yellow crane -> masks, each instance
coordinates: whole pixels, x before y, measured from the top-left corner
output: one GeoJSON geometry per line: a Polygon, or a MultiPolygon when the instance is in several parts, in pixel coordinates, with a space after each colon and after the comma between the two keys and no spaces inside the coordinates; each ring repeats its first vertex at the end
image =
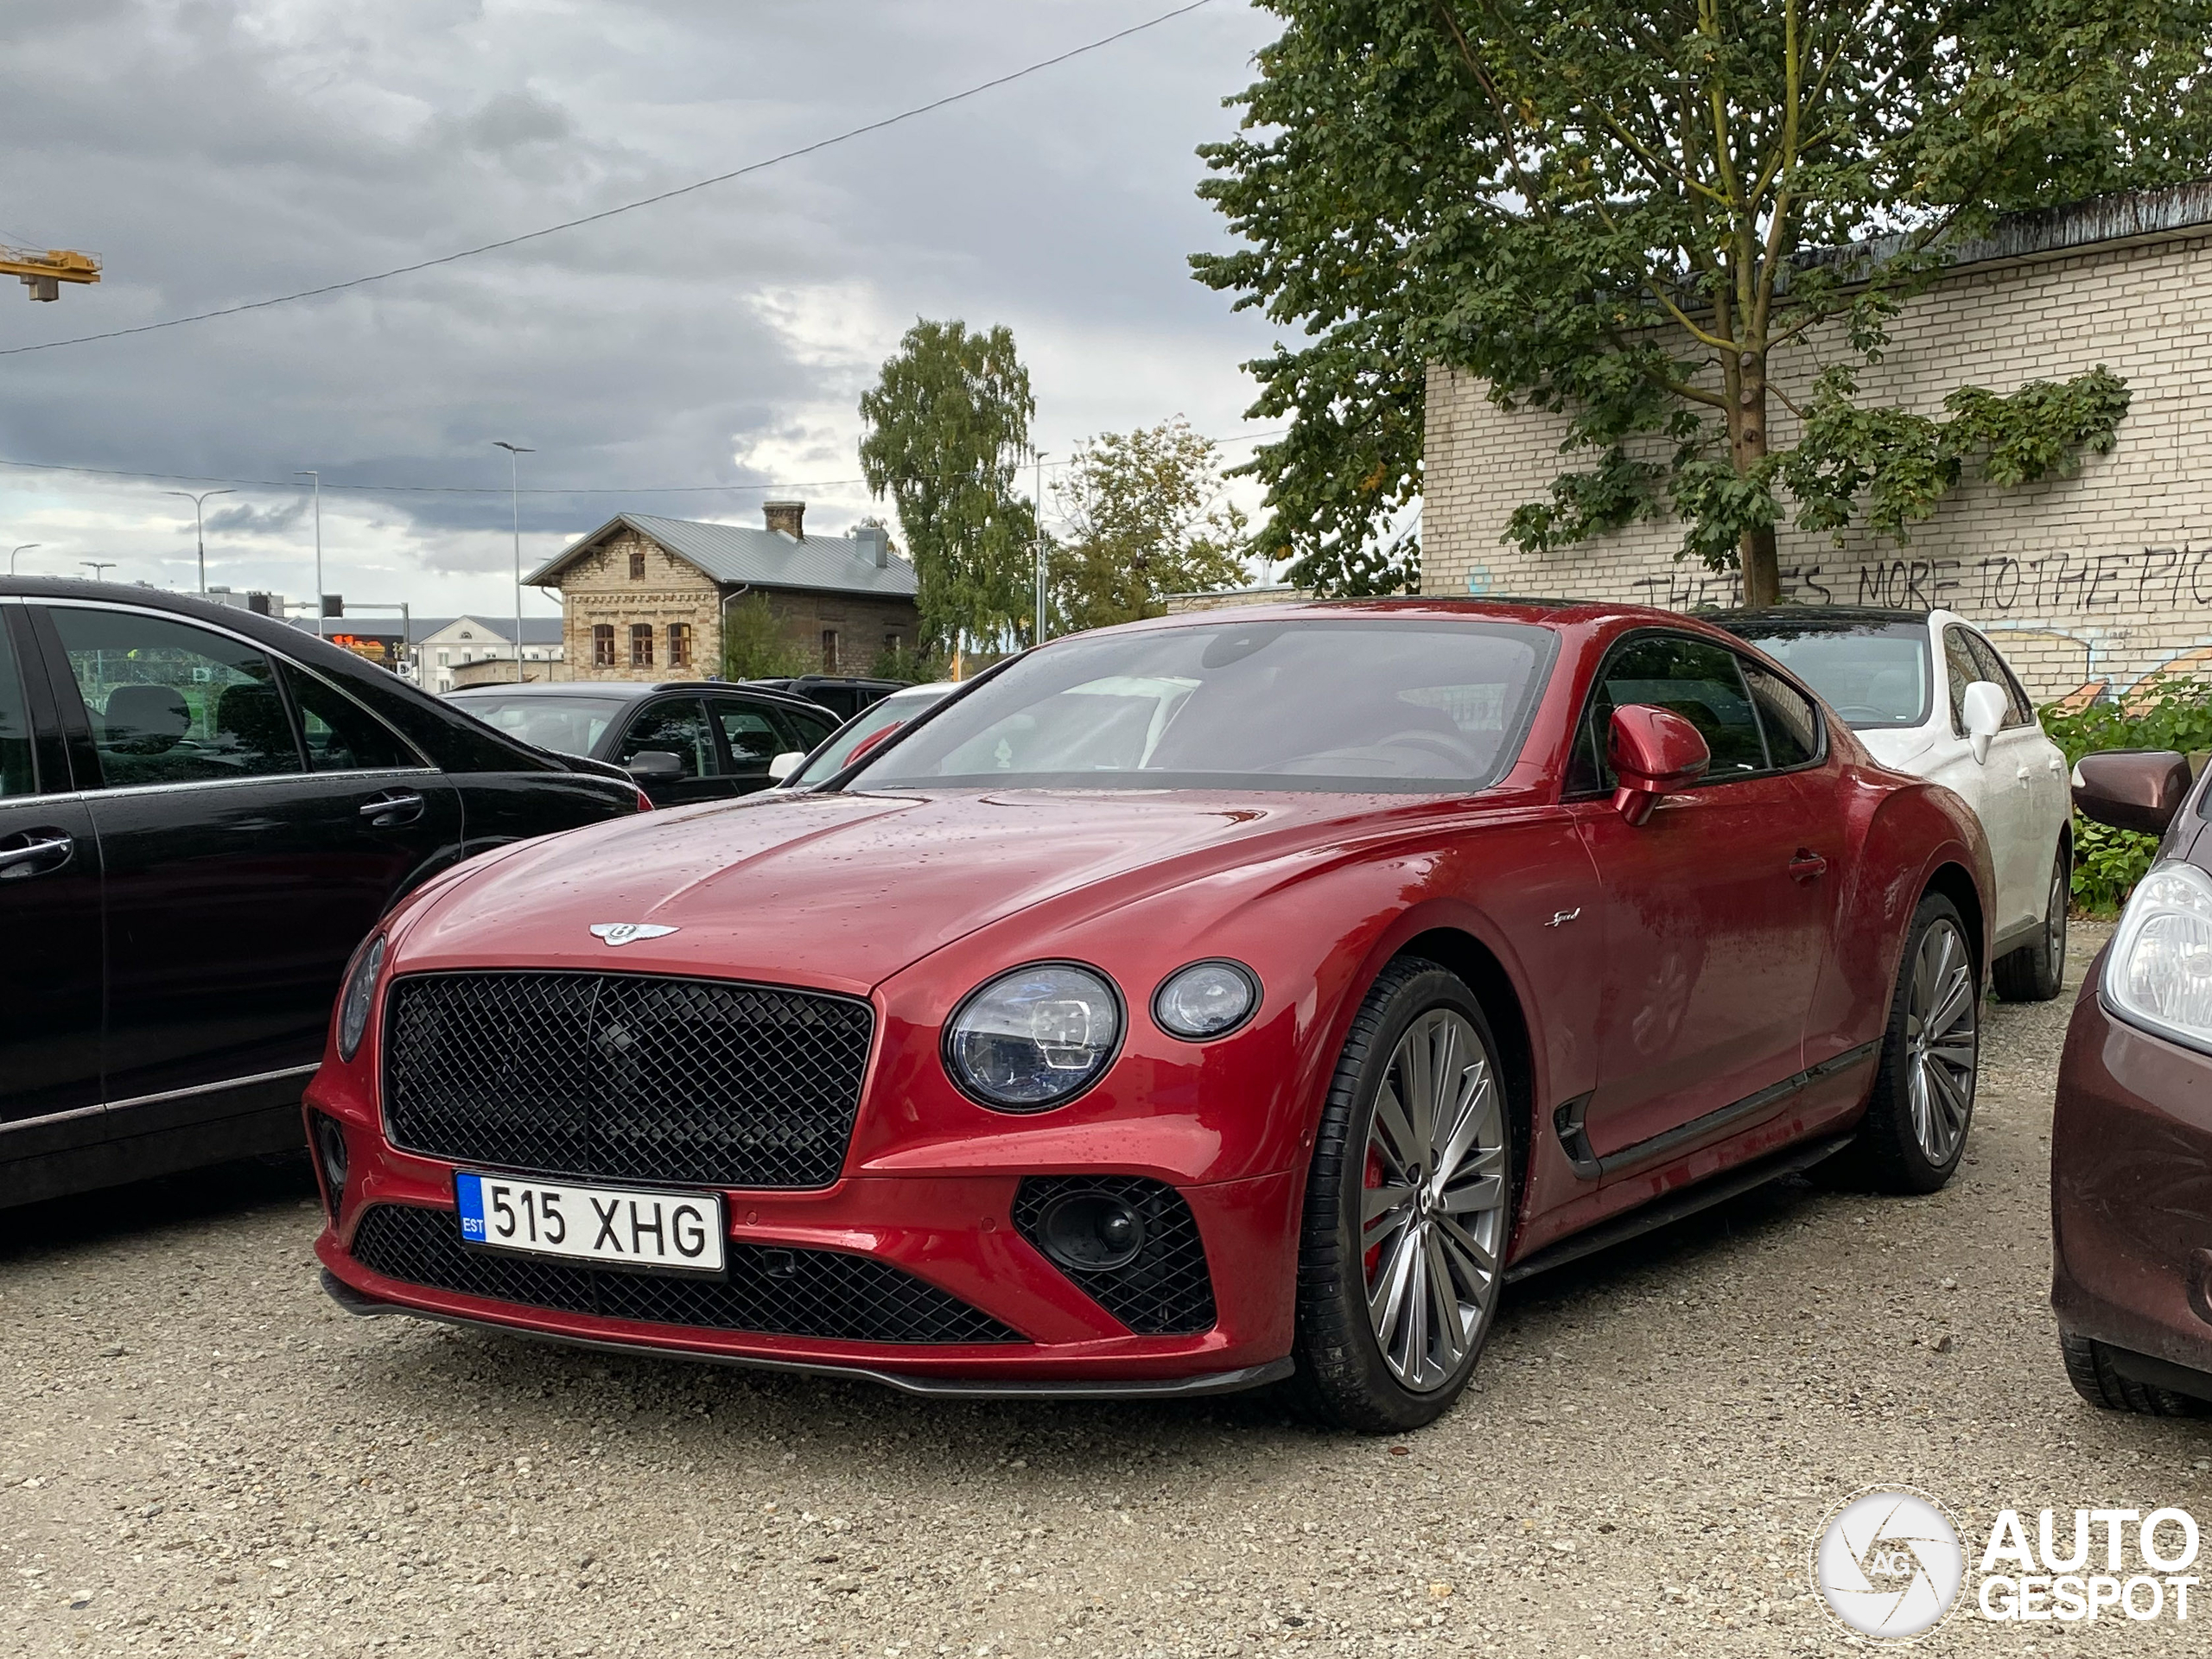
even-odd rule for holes
{"type": "Polygon", "coordinates": [[[0,245],[0,275],[18,275],[35,302],[56,301],[60,283],[94,284],[101,280],[101,264],[98,256],[76,251],[20,249],[0,245]]]}

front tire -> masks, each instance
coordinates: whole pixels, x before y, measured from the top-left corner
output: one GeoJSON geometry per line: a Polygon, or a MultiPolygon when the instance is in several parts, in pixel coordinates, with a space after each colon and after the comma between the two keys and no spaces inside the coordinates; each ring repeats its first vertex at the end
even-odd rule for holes
{"type": "Polygon", "coordinates": [[[1999,997],[2009,1001],[2053,1001],[2063,989],[2071,875],[2067,848],[2062,841],[2056,855],[2047,899],[2047,908],[2044,925],[2036,940],[1997,959],[1993,965],[1993,982],[1999,997]]]}
{"type": "Polygon", "coordinates": [[[2108,1350],[2101,1343],[2061,1330],[2060,1336],[2062,1356],[2071,1384],[2087,1402],[2103,1409],[2164,1417],[2193,1417],[2205,1415],[2210,1408],[2202,1401],[2126,1376],[2112,1364],[2108,1350]]]}
{"type": "Polygon", "coordinates": [[[1438,963],[1410,957],[1389,965],[1369,991],[1349,1031],[1319,1122],[1304,1210],[1299,1273],[1294,1389],[1311,1414],[1340,1427],[1374,1435],[1406,1432],[1438,1418],[1463,1392],[1495,1317],[1516,1196],[1516,1164],[1498,1048],[1482,1007],[1464,982],[1438,963]]]}
{"type": "Polygon", "coordinates": [[[1946,1185],[1956,1169],[1967,1138],[1978,1071],[1980,982],[1967,925],[1952,900],[1936,893],[1923,897],[1907,933],[1870,1104],[1854,1142],[1822,1167],[1829,1182],[1897,1194],[1930,1194],[1946,1185]]]}

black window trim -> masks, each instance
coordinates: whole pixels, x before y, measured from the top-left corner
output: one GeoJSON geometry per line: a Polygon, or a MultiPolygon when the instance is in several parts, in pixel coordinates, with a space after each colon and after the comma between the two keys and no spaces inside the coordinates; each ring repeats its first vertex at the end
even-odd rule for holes
{"type": "MultiPolygon", "coordinates": [[[[1783,768],[1771,766],[1772,749],[1763,718],[1747,683],[1743,687],[1770,764],[1758,772],[1708,776],[1689,787],[1694,790],[1752,781],[1816,769],[1827,762],[1831,747],[1826,710],[1821,700],[1782,665],[1763,658],[1755,664],[1806,697],[1815,715],[1817,741],[1812,759],[1783,768]]],[[[1623,633],[1608,645],[1584,697],[1572,731],[1567,759],[1570,774],[1577,749],[1581,746],[1608,669],[1621,652],[1651,638],[1684,639],[1727,652],[1738,663],[1739,676],[1747,659],[1739,644],[1675,627],[1647,626],[1623,633]]],[[[1561,803],[1610,798],[1612,791],[1606,787],[1575,789],[1565,785],[1563,774],[1561,803]]]]}

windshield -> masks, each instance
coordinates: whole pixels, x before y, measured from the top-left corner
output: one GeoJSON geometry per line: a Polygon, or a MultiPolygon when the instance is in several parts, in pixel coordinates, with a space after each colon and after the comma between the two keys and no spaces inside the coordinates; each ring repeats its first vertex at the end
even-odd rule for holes
{"type": "Polygon", "coordinates": [[[1300,619],[1179,626],[1065,640],[1025,657],[867,765],[849,786],[861,790],[1015,784],[1038,788],[1165,788],[1456,791],[1486,787],[1511,761],[1555,650],[1555,636],[1542,628],[1506,623],[1300,619]]]}
{"type": "Polygon", "coordinates": [[[453,704],[522,742],[567,754],[588,758],[601,736],[627,705],[624,700],[579,696],[518,694],[506,696],[479,696],[452,699],[453,704]]]}
{"type": "Polygon", "coordinates": [[[1928,627],[1916,621],[1850,624],[1761,625],[1732,630],[1795,672],[1830,704],[1845,723],[1856,730],[1917,727],[1928,719],[1930,682],[1928,627]]]}
{"type": "Polygon", "coordinates": [[[919,687],[892,694],[861,711],[817,750],[808,764],[787,780],[786,787],[808,787],[817,785],[844,766],[855,749],[868,737],[912,719],[956,689],[952,684],[919,687]]]}

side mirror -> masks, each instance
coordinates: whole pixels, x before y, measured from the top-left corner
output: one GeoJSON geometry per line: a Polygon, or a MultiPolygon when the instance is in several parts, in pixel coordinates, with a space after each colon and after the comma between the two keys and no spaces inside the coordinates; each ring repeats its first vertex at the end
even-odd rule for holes
{"type": "Polygon", "coordinates": [[[634,780],[642,785],[668,784],[680,781],[685,774],[682,758],[671,752],[646,750],[639,752],[626,764],[626,769],[634,780]]]}
{"type": "Polygon", "coordinates": [[[1609,745],[1611,763],[1617,779],[1613,806],[1631,826],[1644,823],[1662,795],[1693,785],[1707,772],[1711,760],[1709,747],[1694,725],[1681,715],[1649,704],[1632,704],[1618,708],[1612,714],[1609,745]]]}
{"type": "Polygon", "coordinates": [[[1961,710],[1974,758],[1978,765],[1986,763],[1993,738],[2001,730],[2009,707],[2006,694],[2001,687],[1985,680],[1970,683],[1962,696],[1961,710]]]}
{"type": "Polygon", "coordinates": [[[2163,836],[2190,791],[2192,780],[2185,757],[2171,751],[2103,751],[2083,755],[2074,770],[2072,797],[2075,806],[2085,817],[2114,828],[2163,836]]]}
{"type": "Polygon", "coordinates": [[[768,766],[768,775],[772,782],[781,783],[799,769],[806,757],[804,752],[785,752],[774,755],[768,766]]]}

